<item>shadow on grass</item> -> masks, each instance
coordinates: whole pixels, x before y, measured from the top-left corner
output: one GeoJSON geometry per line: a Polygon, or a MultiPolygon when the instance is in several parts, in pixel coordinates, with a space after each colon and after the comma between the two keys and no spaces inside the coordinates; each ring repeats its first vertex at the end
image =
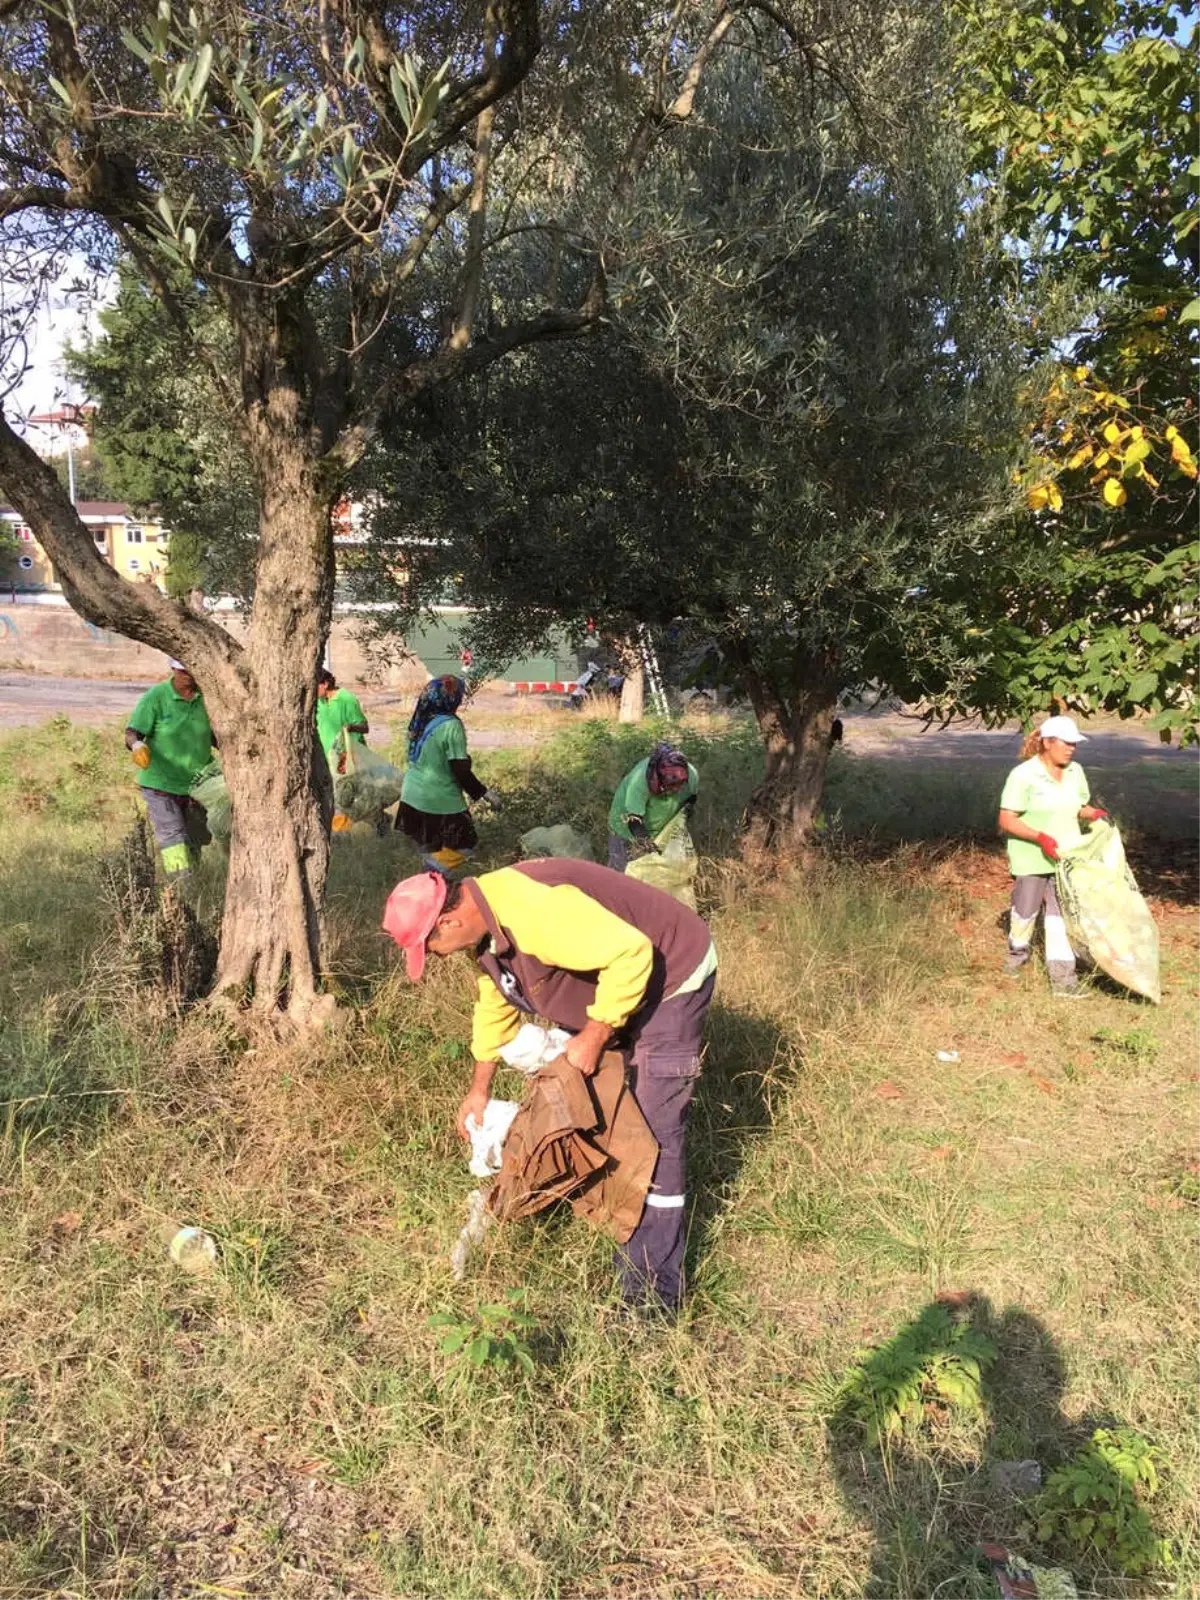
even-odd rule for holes
{"type": "Polygon", "coordinates": [[[725,1004],[717,997],[710,1009],[706,1030],[707,1050],[691,1110],[688,1133],[688,1185],[691,1197],[687,1272],[689,1283],[704,1301],[719,1298],[720,1288],[708,1261],[726,1205],[737,1189],[739,1177],[753,1144],[771,1131],[770,1086],[786,1040],[778,1028],[768,1020],[725,1004]]]}
{"type": "MultiPolygon", "coordinates": [[[[1111,1418],[1069,1419],[1060,1408],[1066,1381],[1064,1361],[1053,1337],[1037,1318],[1018,1306],[996,1313],[986,1297],[974,1294],[934,1300],[889,1340],[863,1356],[840,1387],[828,1426],[830,1456],[839,1487],[853,1515],[871,1528],[875,1541],[866,1595],[880,1600],[947,1591],[959,1596],[995,1596],[998,1588],[979,1547],[996,1544],[1043,1564],[1062,1564],[1063,1552],[1037,1555],[1037,1516],[1045,1511],[1044,1487],[1051,1472],[1088,1447],[1095,1429],[1115,1427],[1111,1418]]],[[[1098,1502],[1127,1505],[1142,1518],[1145,1540],[1153,1539],[1147,1517],[1130,1497],[1128,1486],[1093,1450],[1087,1457],[1098,1502]]],[[[1115,1574],[1099,1553],[1077,1549],[1077,1566],[1112,1587],[1115,1574]]]]}

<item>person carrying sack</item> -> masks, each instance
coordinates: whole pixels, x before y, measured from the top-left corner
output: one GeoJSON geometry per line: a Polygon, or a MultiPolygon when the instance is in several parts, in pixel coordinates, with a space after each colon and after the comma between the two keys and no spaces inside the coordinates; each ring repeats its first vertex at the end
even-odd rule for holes
{"type": "Polygon", "coordinates": [[[1091,805],[1087,776],[1074,762],[1075,749],[1084,738],[1071,716],[1048,717],[1022,746],[1023,761],[1009,773],[1000,800],[998,829],[1007,839],[1007,854],[1013,882],[1005,972],[1015,976],[1028,962],[1038,914],[1044,910],[1045,957],[1052,995],[1061,998],[1082,998],[1086,993],[1078,983],[1075,953],[1069,940],[1056,889],[1055,866],[1061,852],[1079,843],[1083,837],[1080,822],[1107,818],[1107,811],[1091,805]]]}

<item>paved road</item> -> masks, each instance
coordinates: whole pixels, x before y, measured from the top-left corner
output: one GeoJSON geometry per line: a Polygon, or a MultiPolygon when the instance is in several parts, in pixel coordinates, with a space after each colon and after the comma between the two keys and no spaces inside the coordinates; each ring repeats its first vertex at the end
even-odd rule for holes
{"type": "MultiPolygon", "coordinates": [[[[844,715],[846,749],[856,754],[932,762],[1013,765],[1017,758],[1020,737],[1015,725],[996,731],[969,726],[925,730],[921,722],[899,715],[849,712],[844,715]]],[[[116,722],[127,714],[148,683],[59,677],[0,672],[0,728],[36,725],[59,713],[89,726],[116,722]]],[[[1200,774],[1200,748],[1181,749],[1160,744],[1156,736],[1130,725],[1115,731],[1108,729],[1092,734],[1081,757],[1089,767],[1125,766],[1133,761],[1144,770],[1165,768],[1200,774]]],[[[474,697],[467,716],[523,712],[518,721],[499,727],[476,726],[471,740],[477,749],[530,744],[562,723],[569,713],[504,694],[486,693],[474,697]]],[[[362,695],[367,712],[378,725],[403,726],[410,712],[413,696],[378,690],[362,695]]]]}
{"type": "Polygon", "coordinates": [[[57,714],[65,715],[75,722],[93,725],[112,722],[128,714],[140,694],[149,686],[149,682],[138,683],[0,672],[0,728],[36,725],[57,714]]]}

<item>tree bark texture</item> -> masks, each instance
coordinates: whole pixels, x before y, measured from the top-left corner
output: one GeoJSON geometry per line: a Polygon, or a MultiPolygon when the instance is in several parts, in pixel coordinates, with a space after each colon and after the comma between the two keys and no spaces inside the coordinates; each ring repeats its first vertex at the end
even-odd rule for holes
{"type": "Polygon", "coordinates": [[[812,841],[821,804],[839,688],[835,657],[797,653],[792,664],[794,684],[783,688],[745,659],[740,666],[764,745],[765,775],[747,805],[745,847],[748,855],[770,850],[784,854],[802,854],[812,841]]]}
{"type": "Polygon", "coordinates": [[[619,707],[618,717],[619,723],[637,723],[643,721],[645,696],[645,673],[640,652],[635,648],[627,653],[619,707]]]}

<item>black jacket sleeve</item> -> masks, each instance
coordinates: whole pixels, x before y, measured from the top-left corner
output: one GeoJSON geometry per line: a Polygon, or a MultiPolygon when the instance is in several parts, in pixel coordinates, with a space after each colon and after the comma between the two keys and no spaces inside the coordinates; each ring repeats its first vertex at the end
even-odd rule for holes
{"type": "Polygon", "coordinates": [[[450,760],[448,764],[453,778],[470,801],[478,801],[486,792],[486,786],[475,775],[472,770],[471,757],[450,760]]]}

